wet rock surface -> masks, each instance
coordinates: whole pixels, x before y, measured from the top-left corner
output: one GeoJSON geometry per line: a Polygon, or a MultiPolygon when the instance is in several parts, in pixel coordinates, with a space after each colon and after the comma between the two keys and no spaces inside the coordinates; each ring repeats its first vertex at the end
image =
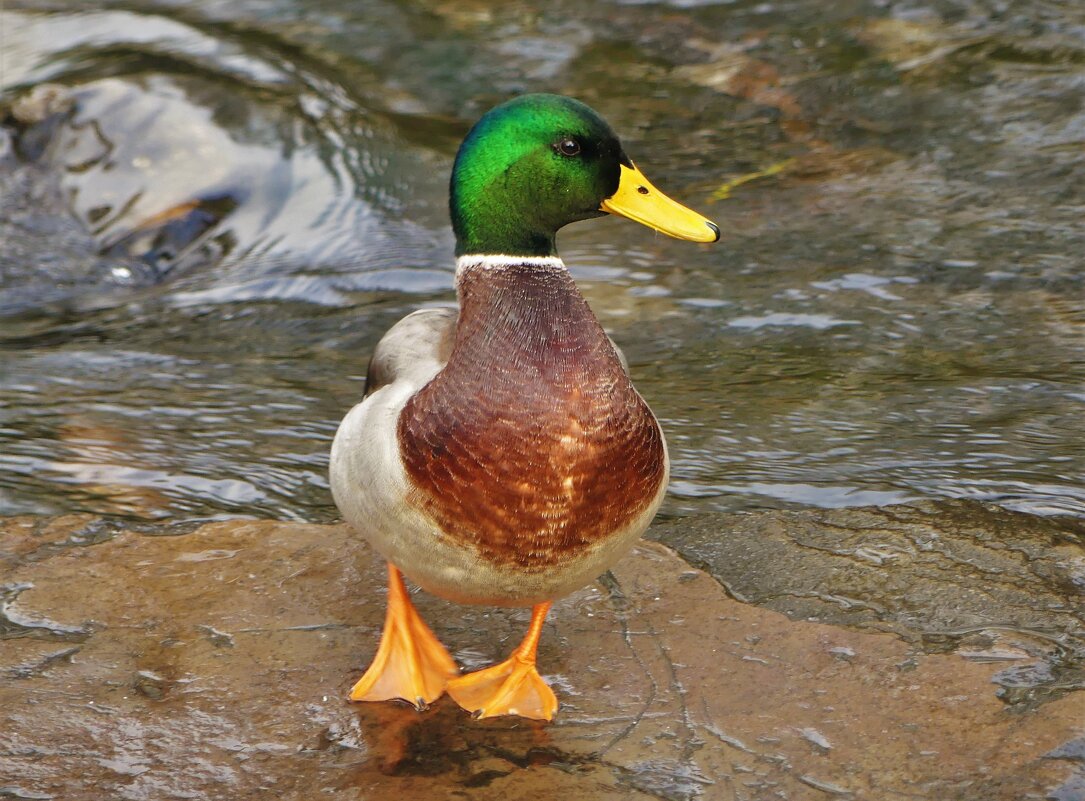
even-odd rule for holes
{"type": "Polygon", "coordinates": [[[653,528],[653,536],[675,548],[689,562],[703,566],[737,599],[779,611],[796,620],[809,620],[893,632],[927,652],[954,652],[970,660],[1004,664],[994,678],[1005,701],[1015,705],[1037,705],[1054,694],[1085,687],[1085,525],[1081,521],[1044,518],[966,500],[871,508],[778,512],[744,515],[704,515],[653,528]]]}
{"type": "MultiPolygon", "coordinates": [[[[1037,703],[1009,703],[999,698],[1001,660],[970,657],[962,643],[942,653],[908,632],[984,624],[1004,613],[1022,627],[1045,626],[1056,637],[1078,636],[1081,546],[1066,529],[1054,546],[1034,555],[1019,541],[964,554],[952,518],[922,508],[822,513],[822,518],[776,515],[774,527],[757,515],[701,520],[701,532],[777,548],[780,561],[799,540],[815,564],[835,551],[812,546],[832,532],[843,553],[876,531],[883,545],[909,535],[915,551],[876,564],[889,588],[915,579],[910,611],[888,605],[883,616],[816,622],[841,606],[785,608],[782,574],[801,584],[803,567],[783,561],[746,592],[767,607],[736,601],[715,578],[656,543],[645,543],[603,580],[558,604],[545,630],[539,659],[563,706],[550,726],[514,719],[475,721],[445,698],[423,714],[398,703],[348,705],[344,695],[372,655],[383,616],[382,564],[346,527],[253,521],[133,529],[89,516],[8,518],[0,527],[0,797],[78,799],[402,797],[450,798],[967,799],[1081,798],[1085,695],[1069,686],[1037,703]],[[938,559],[946,559],[944,603],[925,608],[938,559]],[[948,571],[953,553],[975,568],[948,571]],[[918,548],[939,531],[941,547],[918,548]],[[967,625],[981,607],[989,616],[967,625]],[[1022,580],[1017,601],[1007,593],[1022,580]]],[[[525,612],[454,606],[419,593],[419,608],[464,668],[475,669],[508,653],[526,626],[525,612]]],[[[847,596],[847,570],[822,570],[823,596],[847,596]]],[[[869,579],[868,560],[858,559],[856,573],[869,579]]]]}

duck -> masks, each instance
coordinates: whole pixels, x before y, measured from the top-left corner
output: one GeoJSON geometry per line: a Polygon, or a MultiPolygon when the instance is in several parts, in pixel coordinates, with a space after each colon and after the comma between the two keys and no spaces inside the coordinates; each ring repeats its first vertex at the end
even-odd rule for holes
{"type": "Polygon", "coordinates": [[[449,208],[456,243],[455,288],[459,307],[415,310],[386,331],[371,354],[363,399],[348,412],[335,434],[330,456],[330,490],[344,520],[387,562],[388,582],[384,628],[371,664],[349,692],[350,701],[404,700],[422,711],[445,693],[477,718],[511,715],[549,722],[558,708],[557,697],[537,671],[537,648],[551,604],[594,581],[627,553],[647,528],[664,497],[670,472],[667,446],[658,420],[633,385],[624,356],[605,332],[556,251],[556,233],[567,224],[609,214],[625,217],[672,237],[706,244],[720,240],[719,226],[660,192],[632,162],[609,124],[585,103],[559,94],[526,94],[493,107],[474,124],[460,146],[452,167],[449,208]],[[414,607],[404,576],[427,592],[459,604],[532,608],[525,637],[505,660],[462,676],[455,661],[414,607]]]}

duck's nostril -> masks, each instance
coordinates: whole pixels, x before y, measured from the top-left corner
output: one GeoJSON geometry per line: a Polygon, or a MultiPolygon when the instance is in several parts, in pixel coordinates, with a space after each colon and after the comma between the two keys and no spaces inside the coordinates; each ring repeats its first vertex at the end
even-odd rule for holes
{"type": "Polygon", "coordinates": [[[642,185],[637,187],[637,192],[643,195],[648,195],[649,191],[647,187],[642,185]]]}

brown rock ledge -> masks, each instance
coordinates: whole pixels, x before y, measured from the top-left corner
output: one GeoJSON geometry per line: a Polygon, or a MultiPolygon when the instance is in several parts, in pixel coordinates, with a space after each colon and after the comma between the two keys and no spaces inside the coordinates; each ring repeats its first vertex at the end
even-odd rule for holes
{"type": "MultiPolygon", "coordinates": [[[[893,634],[812,623],[732,600],[715,580],[657,544],[645,543],[605,580],[558,604],[545,631],[539,661],[562,701],[557,722],[547,726],[517,719],[477,722],[445,699],[423,714],[396,703],[351,705],[343,697],[372,654],[383,615],[382,565],[346,527],[246,521],[134,531],[81,515],[54,519],[16,518],[0,522],[0,797],[67,799],[373,799],[393,797],[439,799],[888,799],[1080,799],[1075,769],[1085,757],[1085,693],[1072,691],[1033,710],[1014,712],[997,699],[991,677],[1000,667],[951,654],[923,653],[893,634]]],[[[522,611],[458,607],[420,593],[419,608],[462,664],[471,669],[504,655],[520,637],[527,618],[522,611]]]]}

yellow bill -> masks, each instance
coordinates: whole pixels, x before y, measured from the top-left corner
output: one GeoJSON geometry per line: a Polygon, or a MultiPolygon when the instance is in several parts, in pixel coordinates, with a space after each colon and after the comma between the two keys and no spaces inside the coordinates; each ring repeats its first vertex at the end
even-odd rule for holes
{"type": "Polygon", "coordinates": [[[617,191],[610,197],[603,201],[600,208],[606,212],[626,217],[675,238],[699,242],[714,242],[720,239],[720,230],[715,224],[696,212],[674,201],[655,188],[635,166],[627,166],[623,164],[620,168],[620,181],[617,191]]]}

